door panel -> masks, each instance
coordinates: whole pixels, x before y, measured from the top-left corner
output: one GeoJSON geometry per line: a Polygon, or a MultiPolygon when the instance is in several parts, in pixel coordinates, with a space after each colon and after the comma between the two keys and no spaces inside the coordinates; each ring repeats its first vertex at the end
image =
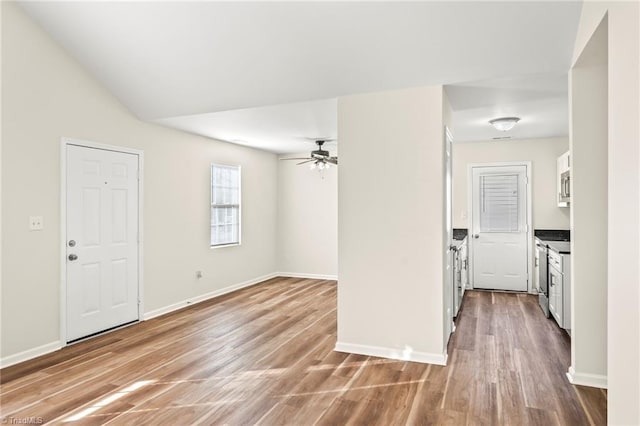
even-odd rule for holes
{"type": "Polygon", "coordinates": [[[66,271],[67,283],[67,342],[138,319],[138,159],[138,155],[71,145],[67,145],[67,233],[66,237],[67,255],[66,271]],[[70,255],[77,256],[74,260],[70,255]]]}
{"type": "Polygon", "coordinates": [[[527,291],[528,284],[527,215],[526,166],[481,166],[472,168],[472,234],[473,256],[473,287],[478,288],[523,291],[527,291]]]}

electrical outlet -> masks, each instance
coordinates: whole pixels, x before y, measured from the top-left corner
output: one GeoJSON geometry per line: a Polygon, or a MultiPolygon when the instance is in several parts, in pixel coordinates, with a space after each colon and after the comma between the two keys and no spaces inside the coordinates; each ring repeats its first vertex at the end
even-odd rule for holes
{"type": "Polygon", "coordinates": [[[41,216],[30,216],[29,219],[29,226],[30,230],[42,230],[44,227],[43,217],[41,216]]]}

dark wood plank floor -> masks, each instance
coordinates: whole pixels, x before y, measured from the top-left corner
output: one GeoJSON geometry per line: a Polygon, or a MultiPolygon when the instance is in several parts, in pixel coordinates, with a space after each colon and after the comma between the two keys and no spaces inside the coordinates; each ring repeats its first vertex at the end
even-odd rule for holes
{"type": "Polygon", "coordinates": [[[46,422],[72,424],[165,424],[170,425],[211,424],[369,425],[436,424],[581,425],[606,423],[606,394],[603,390],[569,385],[565,376],[569,363],[569,339],[552,321],[544,318],[533,295],[467,291],[449,348],[449,366],[443,367],[334,352],[336,325],[336,284],[330,281],[280,278],[74,345],[57,352],[1,371],[0,403],[5,420],[40,417],[46,422]]]}

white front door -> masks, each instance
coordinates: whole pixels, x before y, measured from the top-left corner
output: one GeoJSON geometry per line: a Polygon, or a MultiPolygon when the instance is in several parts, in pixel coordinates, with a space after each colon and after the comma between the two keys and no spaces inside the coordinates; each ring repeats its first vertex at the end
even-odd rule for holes
{"type": "Polygon", "coordinates": [[[513,166],[472,166],[472,226],[471,233],[473,252],[473,288],[525,291],[528,289],[527,210],[527,167],[523,165],[513,166]]]}
{"type": "Polygon", "coordinates": [[[130,322],[138,320],[138,155],[73,145],[67,145],[66,188],[66,273],[67,341],[71,341],[130,322]]]}

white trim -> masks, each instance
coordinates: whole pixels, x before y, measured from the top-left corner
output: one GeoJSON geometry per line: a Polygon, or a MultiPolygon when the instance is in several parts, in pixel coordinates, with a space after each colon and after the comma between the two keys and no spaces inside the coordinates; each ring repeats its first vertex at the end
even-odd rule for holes
{"type": "Polygon", "coordinates": [[[66,177],[67,167],[67,146],[70,145],[131,154],[138,156],[138,320],[143,319],[144,307],[144,235],[143,231],[144,205],[144,151],[132,148],[109,145],[71,138],[62,137],[60,153],[61,168],[60,193],[60,227],[61,231],[60,272],[60,342],[64,342],[61,347],[66,346],[67,334],[66,313],[66,231],[66,197],[67,181],[66,177]]]}
{"type": "Polygon", "coordinates": [[[334,350],[338,352],[352,353],[356,354],[408,361],[430,364],[441,365],[445,366],[447,361],[447,354],[437,354],[422,352],[412,351],[396,348],[389,348],[376,346],[364,345],[341,342],[336,342],[334,350]]]}
{"type": "Polygon", "coordinates": [[[468,285],[470,289],[474,288],[474,280],[473,243],[474,242],[473,233],[473,167],[495,167],[524,166],[526,170],[525,174],[527,181],[526,185],[527,189],[527,209],[527,273],[528,279],[527,288],[527,292],[531,294],[537,294],[533,289],[533,266],[534,262],[533,243],[532,197],[532,187],[533,183],[532,176],[532,161],[515,161],[511,162],[475,163],[468,164],[467,189],[467,197],[468,237],[469,280],[468,285]]]}
{"type": "Polygon", "coordinates": [[[277,276],[283,277],[296,278],[312,279],[327,280],[333,280],[337,281],[338,279],[337,275],[323,274],[298,273],[298,272],[277,272],[277,276]]]}
{"type": "Polygon", "coordinates": [[[608,379],[606,375],[600,375],[584,373],[576,373],[576,372],[573,366],[570,366],[568,371],[566,375],[568,379],[571,384],[576,385],[586,386],[598,388],[607,389],[608,383],[608,379]]]}
{"type": "Polygon", "coordinates": [[[273,273],[232,285],[181,301],[161,308],[155,309],[144,314],[143,320],[148,320],[204,301],[248,287],[261,283],[265,281],[280,276],[276,273],[273,273]]]}
{"type": "Polygon", "coordinates": [[[64,346],[61,341],[55,341],[47,344],[23,351],[0,359],[0,368],[4,368],[13,365],[53,352],[60,349],[64,346]]]}

